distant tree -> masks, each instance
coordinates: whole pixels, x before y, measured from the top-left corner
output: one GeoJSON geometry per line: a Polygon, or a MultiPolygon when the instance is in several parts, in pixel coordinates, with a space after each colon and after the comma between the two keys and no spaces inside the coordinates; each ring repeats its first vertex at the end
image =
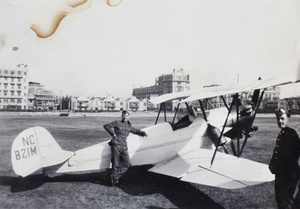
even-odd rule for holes
{"type": "Polygon", "coordinates": [[[66,110],[71,109],[70,102],[71,104],[71,96],[67,96],[69,95],[61,97],[60,102],[58,108],[60,110],[66,110]]]}

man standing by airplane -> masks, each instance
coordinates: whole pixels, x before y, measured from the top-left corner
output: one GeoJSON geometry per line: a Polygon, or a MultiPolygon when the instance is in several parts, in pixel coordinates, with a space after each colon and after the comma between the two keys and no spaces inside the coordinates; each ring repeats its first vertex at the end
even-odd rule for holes
{"type": "Polygon", "coordinates": [[[129,121],[129,119],[130,115],[128,111],[122,111],[121,120],[117,120],[110,123],[106,124],[103,126],[106,131],[113,137],[109,144],[111,146],[112,156],[111,161],[112,159],[112,169],[111,180],[112,186],[114,186],[119,183],[119,178],[127,171],[131,164],[130,161],[127,144],[127,138],[130,132],[141,136],[147,136],[146,132],[140,130],[133,127],[129,121]]]}
{"type": "Polygon", "coordinates": [[[290,209],[297,208],[294,196],[295,191],[297,182],[299,179],[299,170],[298,159],[300,155],[300,140],[298,135],[296,131],[288,126],[289,119],[290,115],[288,111],[281,107],[276,113],[278,127],[282,129],[281,130],[276,141],[276,145],[274,149],[273,155],[269,167],[270,171],[275,175],[275,198],[279,209],[290,209]]]}

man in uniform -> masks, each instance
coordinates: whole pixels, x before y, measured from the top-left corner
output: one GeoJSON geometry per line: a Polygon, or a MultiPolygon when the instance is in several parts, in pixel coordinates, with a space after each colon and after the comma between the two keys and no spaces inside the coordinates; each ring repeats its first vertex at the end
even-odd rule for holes
{"type": "Polygon", "coordinates": [[[284,209],[297,208],[295,205],[294,193],[296,188],[297,181],[299,180],[298,173],[299,167],[298,163],[298,159],[300,154],[300,140],[298,135],[295,130],[289,127],[288,124],[290,115],[288,111],[281,107],[276,113],[278,127],[282,129],[281,130],[276,141],[276,145],[273,154],[269,167],[270,171],[275,175],[275,198],[279,209],[284,209]]]}
{"type": "Polygon", "coordinates": [[[130,115],[128,111],[122,111],[121,120],[117,120],[110,123],[106,124],[103,126],[106,131],[113,137],[109,144],[111,146],[112,156],[111,161],[112,159],[112,169],[111,180],[112,186],[114,186],[119,183],[119,178],[127,171],[130,166],[130,161],[127,144],[127,138],[130,132],[141,136],[148,136],[145,132],[140,130],[133,127],[129,121],[129,119],[130,115]]]}

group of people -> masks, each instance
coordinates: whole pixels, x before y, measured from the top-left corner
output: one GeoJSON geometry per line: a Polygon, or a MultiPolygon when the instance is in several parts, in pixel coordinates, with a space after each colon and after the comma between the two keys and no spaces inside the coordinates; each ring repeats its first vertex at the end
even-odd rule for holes
{"type": "MultiPolygon", "coordinates": [[[[275,112],[276,114],[277,122],[278,126],[281,130],[277,138],[275,147],[269,166],[271,173],[275,174],[275,199],[279,209],[293,209],[300,208],[300,158],[300,140],[296,131],[289,127],[289,120],[290,114],[285,108],[280,108],[275,112]]],[[[112,154],[111,160],[112,164],[111,182],[113,186],[118,184],[120,177],[127,171],[130,166],[130,161],[126,139],[130,132],[141,136],[147,136],[146,132],[139,129],[134,128],[129,121],[130,115],[128,111],[122,111],[121,120],[114,121],[103,126],[106,131],[113,137],[109,144],[111,146],[112,154]]]]}

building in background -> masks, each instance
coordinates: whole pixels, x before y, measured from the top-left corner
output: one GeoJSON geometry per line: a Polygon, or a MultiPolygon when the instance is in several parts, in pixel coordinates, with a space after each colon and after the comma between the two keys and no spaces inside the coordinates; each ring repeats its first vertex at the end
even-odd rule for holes
{"type": "Polygon", "coordinates": [[[28,100],[27,105],[29,110],[40,111],[52,111],[57,110],[58,103],[58,99],[57,97],[52,90],[46,90],[44,89],[44,85],[39,84],[41,83],[33,82],[29,82],[28,87],[28,100]]]}
{"type": "Polygon", "coordinates": [[[116,98],[115,101],[116,101],[115,104],[115,110],[120,111],[129,109],[128,108],[128,99],[122,98],[116,98]]]}
{"type": "Polygon", "coordinates": [[[279,108],[280,104],[280,87],[274,86],[273,87],[269,87],[265,89],[265,91],[263,99],[260,106],[259,111],[264,112],[270,112],[274,113],[275,110],[279,108]]]}
{"type": "Polygon", "coordinates": [[[0,71],[0,109],[7,110],[26,110],[27,108],[27,102],[28,86],[27,77],[28,71],[27,67],[29,66],[22,64],[20,64],[14,67],[15,68],[9,69],[1,68],[0,71]]]}
{"type": "MultiPolygon", "coordinates": [[[[0,110],[11,111],[50,111],[59,110],[96,112],[107,111],[114,111],[129,110],[134,111],[157,110],[159,106],[152,104],[150,99],[164,94],[181,92],[190,90],[190,85],[189,75],[180,68],[173,69],[172,73],[162,75],[156,78],[153,86],[137,88],[133,88],[132,98],[121,98],[110,95],[104,97],[70,96],[62,97],[58,98],[52,90],[45,90],[44,85],[37,82],[27,82],[28,71],[28,65],[20,64],[11,69],[0,68],[0,110]]],[[[296,114],[300,114],[300,97],[286,98],[280,100],[280,87],[269,87],[265,89],[264,96],[259,108],[259,112],[270,113],[282,106],[296,114]]],[[[222,97],[216,97],[203,100],[203,104],[206,109],[224,107],[223,98],[230,106],[232,95],[225,95],[222,97]]],[[[253,90],[250,92],[244,92],[240,93],[241,97],[244,101],[252,101],[253,90]]],[[[179,101],[173,101],[166,104],[166,109],[170,111],[174,110],[179,101]]],[[[203,86],[207,88],[218,86],[217,83],[209,86],[203,86]]],[[[197,103],[195,106],[199,106],[197,103]]]]}
{"type": "Polygon", "coordinates": [[[74,111],[98,112],[107,111],[116,111],[127,110],[128,108],[128,99],[115,97],[110,95],[106,97],[97,97],[91,96],[93,97],[87,97],[82,95],[80,96],[74,96],[72,97],[72,101],[71,110],[74,111]]]}
{"type": "Polygon", "coordinates": [[[279,105],[280,107],[284,107],[285,108],[291,112],[291,114],[300,114],[300,96],[297,97],[285,98],[281,100],[280,101],[279,105]]]}
{"type": "Polygon", "coordinates": [[[157,85],[161,88],[162,94],[175,93],[179,92],[186,91],[190,90],[190,85],[189,87],[190,82],[189,78],[189,74],[185,73],[182,68],[177,68],[172,70],[174,71],[170,74],[162,75],[158,77],[156,81],[157,85]]]}
{"type": "Polygon", "coordinates": [[[102,98],[100,97],[93,97],[92,99],[91,97],[90,104],[90,110],[94,112],[102,111],[103,110],[104,102],[102,98]]]}
{"type": "Polygon", "coordinates": [[[35,96],[35,106],[37,110],[42,111],[52,111],[57,110],[58,103],[58,99],[57,97],[52,90],[45,90],[38,92],[35,96]]]}
{"type": "Polygon", "coordinates": [[[28,85],[28,95],[27,104],[28,110],[33,110],[37,109],[35,107],[35,96],[36,92],[37,92],[44,89],[44,86],[39,83],[35,82],[29,82],[28,85]]]}
{"type": "Polygon", "coordinates": [[[148,104],[147,106],[148,100],[147,98],[141,99],[137,99],[134,95],[132,98],[128,100],[128,106],[129,108],[127,109],[135,112],[136,111],[147,111],[148,109],[148,104]]]}
{"type": "MultiPolygon", "coordinates": [[[[181,92],[190,90],[190,85],[189,74],[185,73],[182,68],[175,68],[172,73],[162,75],[155,79],[155,84],[154,86],[146,87],[134,88],[133,91],[132,95],[138,99],[141,100],[146,99],[150,100],[149,99],[153,97],[162,95],[164,94],[181,92]]],[[[167,110],[174,110],[175,107],[177,102],[173,101],[171,102],[166,103],[166,106],[167,110]]],[[[151,105],[150,102],[149,105],[151,105]]],[[[149,109],[149,107],[146,108],[149,109]]]]}
{"type": "Polygon", "coordinates": [[[53,91],[44,89],[44,86],[39,83],[35,82],[27,82],[28,70],[28,65],[20,64],[15,67],[10,69],[0,69],[0,110],[12,110],[16,111],[27,110],[36,110],[51,111],[57,109],[57,98],[53,91]]]}
{"type": "Polygon", "coordinates": [[[159,85],[158,87],[157,83],[156,81],[154,86],[145,87],[135,88],[134,87],[132,95],[138,99],[142,99],[146,98],[149,99],[154,96],[158,96],[163,94],[163,90],[159,85]]]}
{"type": "Polygon", "coordinates": [[[75,108],[77,108],[73,110],[85,111],[89,110],[91,107],[91,99],[88,97],[81,95],[83,96],[75,97],[72,98],[76,98],[76,103],[75,108]]]}

